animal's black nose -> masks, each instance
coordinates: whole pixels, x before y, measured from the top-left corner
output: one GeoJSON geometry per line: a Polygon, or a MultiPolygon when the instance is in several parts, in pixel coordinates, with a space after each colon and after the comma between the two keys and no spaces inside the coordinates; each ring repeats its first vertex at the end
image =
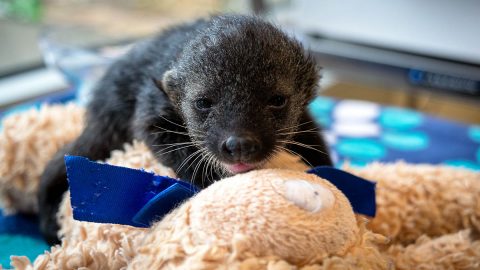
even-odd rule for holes
{"type": "Polygon", "coordinates": [[[248,159],[252,156],[259,150],[260,146],[260,142],[256,139],[250,136],[241,136],[243,137],[235,136],[230,136],[223,142],[222,147],[222,151],[227,154],[236,159],[248,159]]]}

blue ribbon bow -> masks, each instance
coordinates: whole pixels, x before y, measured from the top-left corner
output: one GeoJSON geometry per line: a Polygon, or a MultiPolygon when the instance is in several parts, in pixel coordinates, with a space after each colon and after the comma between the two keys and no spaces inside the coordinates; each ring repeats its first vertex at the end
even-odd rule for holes
{"type": "MultiPolygon", "coordinates": [[[[151,223],[159,220],[184,201],[196,194],[200,189],[186,182],[140,170],[93,162],[84,157],[74,156],[65,156],[65,160],[71,195],[71,203],[73,211],[73,216],[75,220],[103,223],[123,224],[138,227],[149,227],[151,223]]],[[[363,179],[332,167],[317,167],[308,171],[328,180],[344,193],[349,200],[355,212],[369,216],[374,216],[376,211],[375,196],[375,183],[363,179]]]]}

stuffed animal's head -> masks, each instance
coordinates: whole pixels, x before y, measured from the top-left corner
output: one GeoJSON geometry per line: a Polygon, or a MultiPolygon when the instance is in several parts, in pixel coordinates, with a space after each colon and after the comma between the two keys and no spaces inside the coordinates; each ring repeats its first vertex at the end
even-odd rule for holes
{"type": "Polygon", "coordinates": [[[344,256],[358,240],[359,229],[352,209],[346,197],[330,183],[314,175],[297,171],[273,169],[266,169],[239,175],[217,182],[197,195],[167,216],[148,233],[132,265],[145,269],[170,264],[178,266],[183,264],[191,266],[197,262],[205,266],[206,261],[218,262],[241,261],[250,258],[278,258],[297,265],[302,265],[320,262],[328,256],[344,256]]]}

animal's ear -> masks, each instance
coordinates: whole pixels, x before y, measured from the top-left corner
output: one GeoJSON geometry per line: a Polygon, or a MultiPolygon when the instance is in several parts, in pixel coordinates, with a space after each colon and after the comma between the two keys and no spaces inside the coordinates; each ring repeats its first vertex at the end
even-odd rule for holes
{"type": "Polygon", "coordinates": [[[175,69],[172,69],[165,72],[162,79],[162,85],[166,92],[167,91],[175,91],[176,87],[177,89],[179,85],[179,80],[177,72],[175,69]]]}
{"type": "Polygon", "coordinates": [[[175,101],[180,93],[180,80],[177,75],[177,71],[174,69],[172,69],[165,72],[161,80],[157,79],[153,79],[156,86],[168,96],[171,101],[175,101]]]}

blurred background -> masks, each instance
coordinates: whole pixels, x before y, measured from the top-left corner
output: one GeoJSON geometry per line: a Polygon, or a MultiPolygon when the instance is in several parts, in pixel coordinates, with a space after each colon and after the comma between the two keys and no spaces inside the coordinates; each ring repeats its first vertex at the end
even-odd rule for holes
{"type": "Polygon", "coordinates": [[[350,98],[406,107],[467,123],[480,123],[480,2],[476,0],[453,1],[443,0],[429,0],[421,1],[407,0],[390,3],[379,0],[356,1],[352,0],[333,1],[283,0],[256,1],[222,0],[166,0],[162,1],[148,0],[0,0],[0,108],[4,109],[19,103],[53,93],[80,88],[81,84],[89,84],[102,73],[93,67],[101,66],[123,52],[113,45],[126,44],[159,31],[172,24],[199,17],[222,12],[257,13],[282,26],[302,40],[315,55],[323,68],[322,95],[340,98],[350,98]]]}

